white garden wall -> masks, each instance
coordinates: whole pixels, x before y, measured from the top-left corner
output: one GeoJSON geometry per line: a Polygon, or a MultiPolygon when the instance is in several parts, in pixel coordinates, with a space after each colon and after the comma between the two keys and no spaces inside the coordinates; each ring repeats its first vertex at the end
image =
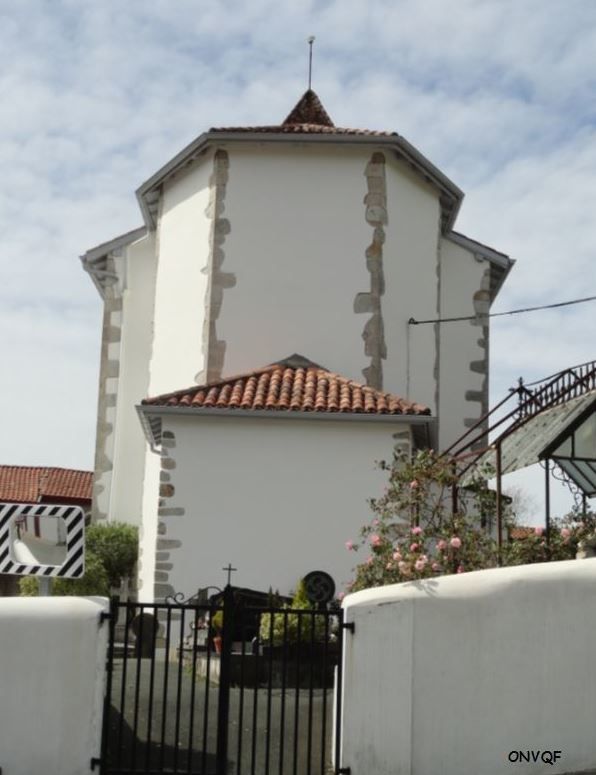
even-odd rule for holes
{"type": "Polygon", "coordinates": [[[596,559],[490,570],[364,591],[347,597],[344,604],[346,620],[355,624],[354,634],[345,633],[342,766],[351,768],[351,775],[493,775],[541,773],[571,773],[596,768],[596,672],[593,665],[596,652],[596,559]],[[508,761],[510,751],[561,751],[561,759],[554,765],[508,761]]]}
{"type": "Polygon", "coordinates": [[[108,600],[100,598],[0,598],[0,750],[0,768],[5,775],[88,775],[92,756],[99,758],[108,627],[107,622],[100,626],[100,614],[108,609],[108,600]]]}

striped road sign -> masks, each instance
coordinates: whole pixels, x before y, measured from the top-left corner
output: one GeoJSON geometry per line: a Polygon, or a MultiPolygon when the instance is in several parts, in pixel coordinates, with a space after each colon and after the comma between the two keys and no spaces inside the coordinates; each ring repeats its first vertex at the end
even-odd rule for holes
{"type": "Polygon", "coordinates": [[[0,574],[27,575],[49,577],[77,578],[84,575],[85,518],[83,510],[79,506],[0,503],[0,574]],[[15,542],[31,535],[33,546],[43,533],[43,520],[53,516],[54,530],[61,521],[60,531],[66,551],[66,555],[60,564],[25,564],[14,554],[15,542]]]}

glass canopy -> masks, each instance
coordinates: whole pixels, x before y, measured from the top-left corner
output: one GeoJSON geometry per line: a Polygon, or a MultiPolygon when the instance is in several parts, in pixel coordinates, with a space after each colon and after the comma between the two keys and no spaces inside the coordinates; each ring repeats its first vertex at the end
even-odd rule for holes
{"type": "Polygon", "coordinates": [[[587,497],[591,498],[596,496],[596,404],[592,403],[572,422],[561,432],[555,440],[544,449],[540,455],[540,459],[552,459],[565,472],[587,497]]]}

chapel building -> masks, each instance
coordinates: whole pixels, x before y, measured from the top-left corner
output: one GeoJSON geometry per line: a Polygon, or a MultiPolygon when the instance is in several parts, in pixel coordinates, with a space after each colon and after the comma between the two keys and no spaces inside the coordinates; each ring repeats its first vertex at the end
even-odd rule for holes
{"type": "Polygon", "coordinates": [[[453,230],[464,193],[399,133],[336,127],[314,92],[308,89],[281,125],[214,128],[196,138],[136,191],[145,225],[88,251],[81,259],[103,298],[104,309],[92,518],[125,521],[140,525],[139,599],[149,600],[222,583],[222,567],[230,561],[239,569],[235,581],[242,586],[287,593],[305,573],[317,569],[329,571],[340,589],[356,560],[343,547],[369,518],[367,499],[381,494],[386,480],[374,462],[390,458],[395,444],[410,450],[426,446],[444,449],[484,415],[488,405],[489,322],[486,316],[513,263],[507,256],[453,230]],[[445,325],[427,321],[453,317],[468,318],[445,325]]]}

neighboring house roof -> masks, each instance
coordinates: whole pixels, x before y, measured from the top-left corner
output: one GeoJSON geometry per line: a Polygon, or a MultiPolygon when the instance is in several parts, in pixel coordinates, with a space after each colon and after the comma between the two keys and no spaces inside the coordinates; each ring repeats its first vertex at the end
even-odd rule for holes
{"type": "Polygon", "coordinates": [[[157,442],[161,433],[161,416],[172,411],[206,415],[267,416],[272,417],[302,418],[388,419],[407,418],[408,422],[422,421],[433,422],[428,407],[386,392],[380,391],[339,375],[297,354],[256,370],[217,381],[145,399],[138,409],[149,439],[157,442]]]}
{"type": "Polygon", "coordinates": [[[509,531],[509,537],[516,540],[523,539],[536,535],[536,527],[518,526],[516,527],[512,527],[509,531]]]}
{"type": "Polygon", "coordinates": [[[445,175],[404,138],[397,133],[363,129],[349,129],[335,126],[313,90],[307,90],[285,120],[279,125],[240,127],[224,127],[214,128],[198,137],[140,186],[136,193],[147,228],[151,230],[156,228],[158,211],[162,185],[165,181],[199,157],[208,147],[227,142],[268,142],[287,141],[298,135],[301,141],[326,142],[373,143],[376,147],[385,146],[425,180],[439,190],[443,227],[444,231],[448,232],[455,221],[464,193],[445,175]]]}
{"type": "Polygon", "coordinates": [[[46,499],[55,499],[85,501],[91,501],[93,472],[52,467],[33,467],[0,465],[0,501],[27,503],[35,503],[42,502],[46,499]]]}

